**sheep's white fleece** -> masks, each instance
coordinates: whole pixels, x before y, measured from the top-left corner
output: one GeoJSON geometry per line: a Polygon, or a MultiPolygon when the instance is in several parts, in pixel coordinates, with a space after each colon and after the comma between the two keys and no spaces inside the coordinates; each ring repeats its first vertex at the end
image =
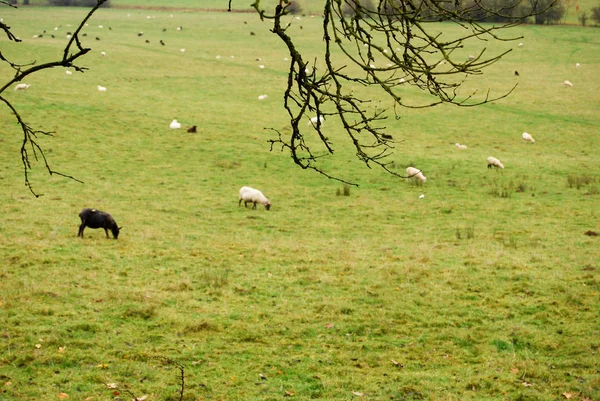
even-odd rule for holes
{"type": "Polygon", "coordinates": [[[499,168],[504,169],[504,165],[496,158],[491,156],[487,158],[488,164],[488,169],[490,166],[494,166],[499,168]]]}
{"type": "Polygon", "coordinates": [[[522,136],[523,140],[528,141],[532,143],[536,142],[535,141],[533,137],[529,133],[525,132],[523,132],[522,136]]]}
{"type": "Polygon", "coordinates": [[[22,83],[18,83],[14,88],[14,91],[25,90],[26,90],[31,86],[28,84],[22,83]]]}
{"type": "Polygon", "coordinates": [[[427,179],[422,173],[419,169],[412,167],[407,167],[406,169],[406,173],[408,178],[415,178],[424,183],[427,179]]]}
{"type": "Polygon", "coordinates": [[[241,202],[244,201],[246,207],[246,203],[251,202],[253,203],[253,208],[256,208],[256,204],[259,203],[263,204],[268,211],[272,203],[262,194],[262,192],[256,189],[247,186],[243,186],[239,192],[239,205],[241,205],[241,202]]]}

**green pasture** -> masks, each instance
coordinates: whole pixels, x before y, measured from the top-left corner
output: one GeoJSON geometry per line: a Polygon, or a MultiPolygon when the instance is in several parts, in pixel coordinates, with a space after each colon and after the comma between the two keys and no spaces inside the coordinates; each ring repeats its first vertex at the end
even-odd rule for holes
{"type": "MultiPolygon", "coordinates": [[[[413,163],[429,178],[421,186],[358,163],[338,121],[330,116],[323,126],[337,151],[321,165],[329,173],[360,184],[344,196],[344,185],[294,165],[286,152],[270,148],[267,141],[290,130],[281,104],[287,76],[286,49],[255,14],[139,9],[101,9],[89,22],[83,44],[94,49],[78,63],[89,70],[67,75],[62,67],[27,77],[28,91],[3,93],[32,127],[54,132],[54,136],[38,138],[53,168],[85,183],[48,175],[38,161],[30,177],[41,198],[34,198],[24,185],[20,155],[21,133],[7,107],[0,108],[0,400],[127,400],[148,395],[148,400],[179,400],[183,365],[185,400],[487,400],[600,400],[600,239],[583,233],[600,231],[600,55],[600,37],[595,29],[572,26],[552,27],[522,26],[506,34],[517,41],[469,43],[457,56],[513,50],[481,75],[468,78],[459,96],[502,95],[518,84],[510,97],[476,108],[443,107],[403,110],[381,123],[396,142],[391,160],[399,173],[413,163]],[[77,238],[78,214],[84,206],[109,211],[123,229],[118,240],[106,239],[103,230],[86,229],[84,239],[77,238]],[[262,190],[272,203],[271,211],[238,207],[238,189],[245,184],[262,190]],[[485,168],[488,155],[498,157],[507,167],[499,171],[485,168]],[[168,128],[172,119],[199,129],[196,134],[168,128]],[[534,135],[534,145],[521,141],[523,131],[534,135]],[[456,141],[469,147],[456,150],[456,141]]],[[[4,8],[2,18],[24,42],[16,46],[1,38],[1,54],[17,63],[44,62],[59,58],[68,33],[86,12],[82,9],[21,7],[18,11],[4,8]]],[[[289,31],[309,60],[322,63],[321,17],[292,19],[289,31]]],[[[372,100],[368,108],[392,106],[381,94],[357,87],[355,93],[372,100]]],[[[407,85],[403,98],[418,105],[431,99],[407,85]]],[[[5,83],[14,73],[3,63],[0,71],[5,83]]],[[[451,36],[459,27],[432,26],[451,36]]]]}

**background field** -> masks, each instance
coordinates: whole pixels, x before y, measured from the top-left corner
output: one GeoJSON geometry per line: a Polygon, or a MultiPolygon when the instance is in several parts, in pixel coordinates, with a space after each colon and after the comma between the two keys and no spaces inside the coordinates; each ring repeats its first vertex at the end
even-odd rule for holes
{"type": "MultiPolygon", "coordinates": [[[[169,358],[185,365],[185,399],[236,400],[321,399],[422,400],[600,400],[599,238],[583,235],[587,230],[600,231],[599,36],[594,28],[525,26],[514,29],[517,42],[475,43],[464,49],[464,57],[486,46],[493,52],[515,49],[482,76],[468,81],[466,89],[501,93],[519,83],[511,97],[479,108],[442,107],[402,113],[402,119],[386,121],[387,130],[398,142],[392,159],[400,172],[413,162],[429,177],[425,186],[412,185],[358,163],[334,118],[325,126],[339,152],[324,164],[327,171],[362,184],[341,197],[342,185],[294,166],[286,153],[269,151],[270,127],[285,131],[287,124],[280,102],[286,77],[285,49],[254,14],[101,9],[86,28],[86,43],[94,49],[82,62],[90,70],[68,76],[61,68],[31,76],[28,92],[4,92],[31,125],[56,132],[54,137],[41,139],[54,168],[83,180],[85,184],[47,175],[38,164],[31,179],[44,196],[36,200],[23,185],[19,131],[6,107],[0,110],[3,133],[0,142],[0,400],[57,399],[62,392],[77,400],[131,399],[133,394],[156,400],[179,399],[177,367],[161,358],[169,358]],[[106,240],[103,232],[88,229],[84,240],[76,238],[79,211],[85,206],[109,211],[123,228],[119,240],[106,240]],[[260,188],[273,203],[272,211],[243,209],[237,206],[237,191],[243,184],[260,188]],[[199,128],[197,135],[167,128],[173,118],[199,128]],[[485,159],[493,154],[506,164],[504,171],[487,170],[485,159]],[[534,135],[535,145],[520,140],[523,130],[534,135]],[[470,149],[458,152],[453,143],[466,143],[470,149]]],[[[84,10],[31,7],[4,11],[3,18],[25,42],[17,46],[2,39],[2,54],[19,62],[48,61],[60,55],[66,32],[85,14],[84,10]],[[45,30],[44,38],[30,39],[45,30]]],[[[290,31],[308,55],[318,56],[321,44],[320,17],[296,19],[290,31]]],[[[377,106],[389,106],[379,93],[363,93],[377,106]]],[[[423,95],[406,88],[406,99],[424,100],[423,95]]],[[[2,64],[0,72],[6,78],[13,73],[2,64]]],[[[447,35],[457,28],[439,26],[447,35]]]]}

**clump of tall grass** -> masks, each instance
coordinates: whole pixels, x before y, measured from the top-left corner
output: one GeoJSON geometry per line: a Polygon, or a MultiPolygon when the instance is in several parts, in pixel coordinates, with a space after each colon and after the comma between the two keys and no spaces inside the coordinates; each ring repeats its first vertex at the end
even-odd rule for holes
{"type": "Polygon", "coordinates": [[[339,196],[343,195],[344,196],[349,196],[350,194],[350,185],[346,184],[344,184],[343,187],[344,188],[340,191],[339,187],[336,191],[336,195],[339,196]]]}
{"type": "Polygon", "coordinates": [[[469,227],[463,228],[461,229],[459,226],[456,230],[455,235],[457,240],[461,240],[462,238],[469,239],[474,239],[475,237],[475,230],[473,226],[469,227]]]}
{"type": "Polygon", "coordinates": [[[569,188],[573,188],[580,189],[584,186],[596,183],[599,180],[595,177],[594,177],[587,175],[569,175],[568,174],[567,181],[569,188]]]}

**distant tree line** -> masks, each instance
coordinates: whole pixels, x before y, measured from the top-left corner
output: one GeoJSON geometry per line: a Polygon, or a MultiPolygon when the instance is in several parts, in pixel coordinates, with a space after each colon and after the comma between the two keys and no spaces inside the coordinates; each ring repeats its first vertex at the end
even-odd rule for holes
{"type": "MultiPolygon", "coordinates": [[[[487,22],[496,23],[530,22],[532,17],[535,24],[556,24],[562,19],[566,11],[565,4],[560,0],[444,0],[421,0],[422,4],[428,5],[406,11],[419,14],[419,18],[432,21],[438,20],[442,14],[455,12],[464,18],[470,19],[479,23],[487,22]],[[431,2],[436,7],[430,7],[431,2]],[[443,9],[442,13],[436,12],[443,9]]],[[[397,10],[403,7],[402,0],[387,0],[378,12],[382,14],[392,16],[397,15],[397,10]]],[[[358,9],[357,4],[359,0],[344,0],[344,12],[347,17],[353,17],[358,9]]],[[[362,7],[376,10],[371,0],[360,0],[362,7]]]]}
{"type": "MultiPolygon", "coordinates": [[[[499,22],[503,23],[517,21],[526,23],[531,22],[541,25],[558,24],[565,16],[567,9],[565,3],[569,0],[528,0],[524,1],[506,0],[460,0],[456,1],[438,0],[432,1],[447,11],[459,11],[465,16],[479,22],[499,22]]],[[[589,19],[600,25],[600,7],[593,7],[590,16],[585,11],[577,18],[584,27],[589,19]]],[[[345,17],[354,17],[356,13],[358,0],[343,0],[345,17]]],[[[388,0],[380,12],[384,14],[393,15],[397,9],[397,5],[401,5],[401,0],[388,0]]],[[[292,14],[301,14],[303,10],[298,1],[291,0],[287,11],[292,14]]],[[[422,7],[421,16],[435,21],[437,16],[430,7],[422,7]]],[[[375,10],[372,0],[359,0],[362,7],[375,10]]],[[[432,2],[431,0],[422,0],[427,1],[432,2]]]]}

